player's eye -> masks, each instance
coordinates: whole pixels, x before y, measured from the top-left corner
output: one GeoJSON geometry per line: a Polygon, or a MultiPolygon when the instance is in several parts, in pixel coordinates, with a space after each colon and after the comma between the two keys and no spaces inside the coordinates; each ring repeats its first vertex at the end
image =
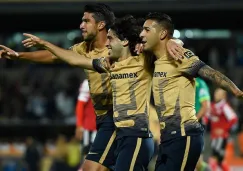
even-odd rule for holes
{"type": "Polygon", "coordinates": [[[86,19],[84,19],[81,21],[87,23],[89,21],[86,19]]]}

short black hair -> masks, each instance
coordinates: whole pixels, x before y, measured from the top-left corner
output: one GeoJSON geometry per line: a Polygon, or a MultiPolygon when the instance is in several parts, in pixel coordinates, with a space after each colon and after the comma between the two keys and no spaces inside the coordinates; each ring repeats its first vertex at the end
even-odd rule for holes
{"type": "Polygon", "coordinates": [[[168,31],[169,35],[169,36],[173,37],[174,29],[174,25],[170,16],[166,14],[159,12],[153,12],[149,13],[146,17],[146,20],[150,19],[151,20],[155,20],[157,22],[168,31]]]}
{"type": "Polygon", "coordinates": [[[105,25],[106,30],[108,30],[112,24],[113,24],[115,20],[115,16],[113,11],[112,10],[108,5],[101,3],[96,3],[92,4],[89,4],[85,5],[84,9],[84,13],[85,12],[93,13],[95,15],[93,16],[96,22],[105,21],[106,27],[105,25]]]}
{"type": "Polygon", "coordinates": [[[115,23],[109,28],[114,31],[117,37],[121,40],[125,40],[125,39],[129,41],[129,48],[132,55],[134,56],[137,54],[134,52],[136,44],[140,42],[140,38],[139,35],[142,30],[142,26],[140,20],[135,18],[131,15],[127,15],[121,18],[117,19],[116,19],[115,23]]]}

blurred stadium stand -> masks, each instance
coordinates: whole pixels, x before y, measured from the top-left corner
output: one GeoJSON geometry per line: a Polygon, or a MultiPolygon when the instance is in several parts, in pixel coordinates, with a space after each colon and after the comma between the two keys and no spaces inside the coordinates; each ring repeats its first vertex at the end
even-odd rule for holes
{"type": "MultiPolygon", "coordinates": [[[[26,142],[27,137],[31,136],[38,142],[34,144],[40,156],[44,156],[41,161],[41,170],[50,171],[46,168],[51,164],[51,158],[55,158],[61,153],[71,163],[70,155],[75,155],[72,150],[68,150],[65,154],[59,151],[59,145],[69,148],[77,147],[79,144],[72,139],[75,128],[74,105],[76,100],[79,85],[85,76],[82,69],[74,68],[62,63],[53,65],[36,64],[23,61],[13,61],[2,59],[0,61],[0,171],[8,171],[5,167],[11,167],[25,168],[25,160],[21,160],[28,146],[26,142]],[[66,139],[58,135],[60,134],[66,135],[66,139]]],[[[128,13],[140,17],[144,17],[148,11],[163,11],[171,16],[175,23],[176,30],[174,36],[183,40],[186,47],[193,50],[201,59],[231,78],[243,90],[243,27],[242,22],[243,0],[237,0],[128,0],[109,0],[103,1],[99,0],[99,2],[105,2],[111,6],[118,17],[128,13]]],[[[73,0],[0,0],[0,15],[1,19],[0,32],[0,44],[4,44],[18,51],[26,51],[20,41],[24,39],[21,33],[26,32],[33,33],[62,47],[67,48],[76,43],[81,41],[79,26],[82,16],[82,8],[88,2],[95,1],[73,0]]],[[[230,95],[229,100],[240,118],[237,128],[233,131],[232,135],[234,156],[229,155],[231,160],[238,161],[233,157],[243,155],[243,143],[242,139],[243,123],[243,103],[239,101],[230,95]]],[[[208,158],[210,154],[209,138],[206,132],[206,152],[205,157],[208,158]]],[[[213,93],[215,87],[209,82],[211,93],[213,93]]]]}

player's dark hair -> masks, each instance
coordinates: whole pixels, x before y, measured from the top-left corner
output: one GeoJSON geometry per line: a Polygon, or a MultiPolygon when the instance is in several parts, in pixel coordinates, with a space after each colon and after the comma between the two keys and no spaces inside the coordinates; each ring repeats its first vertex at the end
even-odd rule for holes
{"type": "Polygon", "coordinates": [[[115,20],[115,16],[113,11],[112,10],[108,5],[101,3],[94,3],[96,4],[91,4],[85,5],[84,10],[84,12],[87,12],[95,14],[93,16],[96,22],[105,21],[105,26],[106,30],[108,30],[112,24],[113,24],[115,20]]]}
{"type": "Polygon", "coordinates": [[[159,12],[153,12],[149,13],[146,17],[146,20],[151,19],[149,20],[154,20],[158,23],[168,31],[168,35],[171,37],[173,37],[174,29],[174,25],[170,16],[166,14],[159,12]]]}
{"type": "Polygon", "coordinates": [[[125,39],[129,41],[129,48],[132,55],[134,56],[137,54],[134,52],[136,44],[140,42],[140,38],[139,35],[142,29],[143,28],[139,25],[138,20],[137,20],[131,15],[127,15],[127,16],[117,19],[116,20],[114,24],[109,28],[114,31],[117,37],[121,40],[125,40],[125,39]]]}

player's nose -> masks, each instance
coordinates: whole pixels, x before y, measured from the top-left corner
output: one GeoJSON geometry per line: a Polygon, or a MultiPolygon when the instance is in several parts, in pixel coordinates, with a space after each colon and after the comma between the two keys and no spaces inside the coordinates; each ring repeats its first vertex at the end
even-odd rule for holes
{"type": "Polygon", "coordinates": [[[141,31],[140,35],[138,36],[142,39],[144,36],[144,31],[141,31]]]}
{"type": "Polygon", "coordinates": [[[107,39],[105,45],[108,49],[109,46],[109,39],[107,39]]]}
{"type": "Polygon", "coordinates": [[[81,30],[84,30],[84,24],[85,23],[81,22],[80,27],[81,30]]]}

